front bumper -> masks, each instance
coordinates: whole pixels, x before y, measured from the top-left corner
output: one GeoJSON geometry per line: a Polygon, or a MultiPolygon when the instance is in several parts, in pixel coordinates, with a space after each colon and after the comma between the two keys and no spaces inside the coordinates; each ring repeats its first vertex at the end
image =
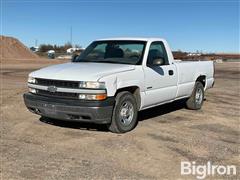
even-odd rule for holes
{"type": "Polygon", "coordinates": [[[115,102],[114,97],[110,97],[103,101],[89,101],[83,100],[61,99],[36,95],[29,93],[25,93],[23,96],[26,107],[32,112],[39,115],[51,118],[62,120],[67,120],[85,122],[90,122],[102,124],[110,123],[112,115],[113,107],[115,102]]]}

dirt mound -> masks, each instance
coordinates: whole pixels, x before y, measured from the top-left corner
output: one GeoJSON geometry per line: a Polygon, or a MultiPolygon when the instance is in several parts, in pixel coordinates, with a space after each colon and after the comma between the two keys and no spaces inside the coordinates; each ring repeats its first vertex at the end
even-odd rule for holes
{"type": "Polygon", "coordinates": [[[1,60],[4,59],[35,59],[39,58],[38,55],[35,54],[28,48],[17,39],[12,37],[0,36],[0,54],[1,60]]]}

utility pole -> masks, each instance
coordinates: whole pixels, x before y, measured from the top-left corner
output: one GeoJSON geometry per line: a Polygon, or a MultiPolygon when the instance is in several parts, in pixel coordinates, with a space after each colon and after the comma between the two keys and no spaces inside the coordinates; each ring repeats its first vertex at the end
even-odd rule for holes
{"type": "Polygon", "coordinates": [[[72,40],[72,25],[70,28],[70,42],[73,47],[72,40]]]}

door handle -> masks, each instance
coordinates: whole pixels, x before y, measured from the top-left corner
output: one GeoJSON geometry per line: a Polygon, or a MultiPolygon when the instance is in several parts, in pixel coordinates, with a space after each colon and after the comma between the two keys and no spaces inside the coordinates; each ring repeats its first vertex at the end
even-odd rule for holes
{"type": "Polygon", "coordinates": [[[174,71],[172,70],[170,70],[168,71],[169,75],[173,75],[174,73],[174,71]]]}

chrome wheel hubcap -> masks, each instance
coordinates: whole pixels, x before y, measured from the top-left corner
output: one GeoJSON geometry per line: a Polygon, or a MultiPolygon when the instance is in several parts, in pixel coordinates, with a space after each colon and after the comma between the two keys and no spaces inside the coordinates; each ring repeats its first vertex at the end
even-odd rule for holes
{"type": "Polygon", "coordinates": [[[198,88],[196,92],[195,99],[197,104],[201,104],[203,99],[203,94],[202,89],[198,88]]]}
{"type": "Polygon", "coordinates": [[[127,101],[123,103],[121,107],[119,112],[120,114],[120,121],[122,124],[127,126],[128,125],[132,122],[134,114],[134,110],[133,105],[131,102],[127,101]]]}

